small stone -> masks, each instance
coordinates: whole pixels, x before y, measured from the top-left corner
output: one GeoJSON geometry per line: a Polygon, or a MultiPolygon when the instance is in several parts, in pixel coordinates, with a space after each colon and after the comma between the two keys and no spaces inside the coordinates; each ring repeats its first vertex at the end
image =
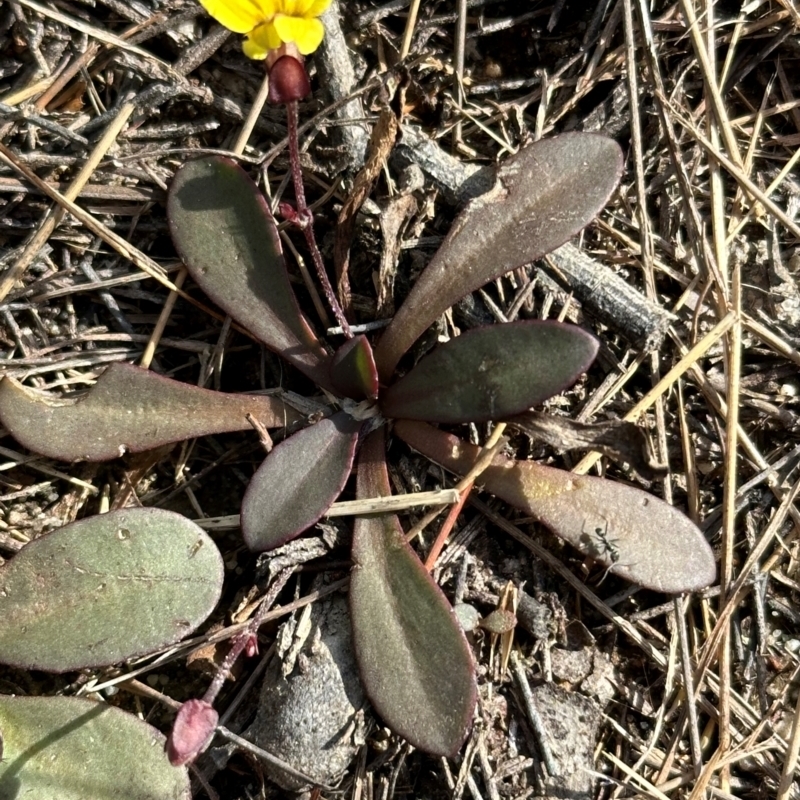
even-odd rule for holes
{"type": "Polygon", "coordinates": [[[537,639],[546,640],[550,637],[553,618],[552,610],[523,591],[521,591],[518,598],[517,617],[520,625],[537,639]]]}
{"type": "Polygon", "coordinates": [[[480,621],[480,614],[474,606],[466,603],[459,603],[454,606],[454,612],[462,629],[466,632],[471,632],[477,627],[480,621]]]}
{"type": "MultiPolygon", "coordinates": [[[[328,597],[314,604],[310,619],[310,628],[291,671],[284,677],[280,658],[273,660],[268,669],[261,693],[257,718],[244,735],[253,743],[283,760],[321,784],[329,784],[346,769],[365,740],[366,716],[369,712],[354,658],[348,606],[344,598],[337,595],[328,597]]],[[[306,788],[301,781],[272,765],[264,764],[264,769],[271,779],[285,789],[299,791],[306,788]]]]}
{"type": "Polygon", "coordinates": [[[582,681],[589,677],[592,671],[593,661],[593,654],[591,648],[582,648],[578,650],[568,650],[554,646],[551,650],[551,665],[554,678],[560,681],[564,681],[574,686],[579,686],[582,681]]]}
{"type": "Polygon", "coordinates": [[[603,720],[602,707],[596,702],[577,693],[568,691],[553,684],[545,684],[533,689],[534,702],[539,712],[547,740],[557,768],[557,775],[545,778],[545,790],[548,797],[568,797],[574,800],[590,800],[593,796],[594,750],[603,720]]]}

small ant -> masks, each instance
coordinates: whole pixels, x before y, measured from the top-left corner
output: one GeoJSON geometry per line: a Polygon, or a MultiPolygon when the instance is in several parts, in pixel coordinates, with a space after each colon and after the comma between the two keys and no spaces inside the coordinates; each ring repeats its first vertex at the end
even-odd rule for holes
{"type": "MultiPolygon", "coordinates": [[[[601,557],[608,553],[611,563],[606,569],[598,584],[599,585],[604,581],[610,570],[620,561],[620,551],[615,540],[608,539],[608,532],[609,524],[607,520],[604,527],[595,527],[593,533],[603,548],[597,547],[597,555],[601,557]]],[[[581,532],[587,535],[592,535],[585,528],[585,524],[581,532]]]]}

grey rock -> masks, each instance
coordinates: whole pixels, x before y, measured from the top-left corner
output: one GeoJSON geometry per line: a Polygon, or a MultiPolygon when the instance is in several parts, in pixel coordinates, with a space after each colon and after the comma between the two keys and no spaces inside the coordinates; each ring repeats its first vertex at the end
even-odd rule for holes
{"type": "Polygon", "coordinates": [[[473,631],[478,625],[480,621],[480,614],[474,606],[466,603],[458,603],[453,609],[460,624],[463,630],[467,632],[473,631]]]}
{"type": "Polygon", "coordinates": [[[552,610],[536,599],[523,591],[519,591],[517,617],[521,626],[539,640],[547,641],[553,635],[553,614],[552,610]]]}
{"type": "Polygon", "coordinates": [[[593,652],[591,648],[583,648],[579,650],[568,650],[555,646],[551,651],[551,661],[553,677],[560,681],[564,681],[577,686],[591,674],[593,666],[593,652]]]}
{"type": "Polygon", "coordinates": [[[547,777],[545,783],[546,797],[561,800],[590,800],[593,796],[594,779],[590,771],[594,770],[594,750],[603,719],[601,706],[595,701],[577,693],[568,691],[552,684],[545,684],[534,689],[533,694],[547,740],[557,768],[557,775],[547,777]]]}
{"type": "MultiPolygon", "coordinates": [[[[369,710],[360,682],[354,657],[347,603],[343,596],[333,595],[315,603],[305,626],[302,620],[287,653],[290,659],[275,659],[268,668],[261,693],[257,718],[243,736],[258,746],[277,756],[320,783],[330,784],[346,769],[363,743],[369,710]]],[[[296,779],[273,765],[265,764],[264,769],[270,778],[285,789],[297,791],[307,788],[296,779]]]]}

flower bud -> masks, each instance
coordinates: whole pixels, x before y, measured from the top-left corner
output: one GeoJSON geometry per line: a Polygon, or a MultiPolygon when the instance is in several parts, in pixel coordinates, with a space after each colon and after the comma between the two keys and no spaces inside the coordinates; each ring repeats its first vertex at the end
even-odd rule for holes
{"type": "Polygon", "coordinates": [[[172,766],[179,766],[192,761],[207,747],[214,735],[215,729],[218,723],[218,714],[209,703],[203,700],[192,699],[184,703],[179,710],[166,746],[168,757],[172,766]]]}
{"type": "Polygon", "coordinates": [[[270,82],[268,99],[271,104],[284,104],[294,101],[301,100],[310,94],[311,90],[310,81],[303,63],[292,55],[283,55],[269,67],[270,82]]]}

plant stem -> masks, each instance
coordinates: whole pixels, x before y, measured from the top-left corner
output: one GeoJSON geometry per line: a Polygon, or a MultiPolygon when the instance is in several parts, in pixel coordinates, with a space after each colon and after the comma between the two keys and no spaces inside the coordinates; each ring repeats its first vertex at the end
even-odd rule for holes
{"type": "Polygon", "coordinates": [[[296,200],[298,220],[304,235],[329,306],[347,339],[353,338],[353,334],[342,309],[335,295],[323,263],[322,257],[316,242],[313,224],[313,214],[307,206],[303,182],[299,151],[298,118],[298,108],[297,101],[292,101],[286,104],[287,111],[288,135],[291,168],[296,200]]]}
{"type": "Polygon", "coordinates": [[[278,573],[250,623],[248,627],[237,636],[233,642],[231,648],[202,699],[212,705],[223,685],[230,671],[252,637],[257,635],[258,629],[264,620],[264,616],[270,609],[293,572],[293,568],[285,568],[278,573]]]}

